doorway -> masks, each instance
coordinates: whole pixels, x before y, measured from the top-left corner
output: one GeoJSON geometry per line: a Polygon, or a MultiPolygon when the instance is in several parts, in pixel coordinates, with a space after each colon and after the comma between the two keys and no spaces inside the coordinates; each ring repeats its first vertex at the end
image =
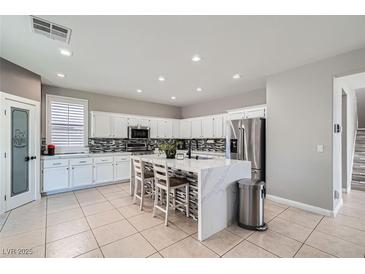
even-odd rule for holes
{"type": "Polygon", "coordinates": [[[2,178],[5,183],[2,191],[4,199],[2,211],[8,211],[15,208],[40,198],[39,167],[39,102],[35,102],[24,98],[3,93],[1,102],[3,110],[2,125],[2,148],[4,155],[2,168],[3,172],[2,178]]]}
{"type": "Polygon", "coordinates": [[[342,157],[341,155],[342,167],[342,189],[346,192],[347,192],[348,186],[348,160],[347,156],[348,154],[347,147],[348,149],[347,140],[347,101],[348,99],[347,94],[342,88],[342,107],[341,116],[342,114],[341,121],[342,126],[341,137],[341,149],[342,157]]]}

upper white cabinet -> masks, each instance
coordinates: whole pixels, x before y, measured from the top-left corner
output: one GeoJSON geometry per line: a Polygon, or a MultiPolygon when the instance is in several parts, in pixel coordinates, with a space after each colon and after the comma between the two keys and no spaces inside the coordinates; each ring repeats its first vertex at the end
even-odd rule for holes
{"type": "Polygon", "coordinates": [[[118,116],[113,116],[112,119],[112,137],[117,138],[127,138],[128,136],[128,119],[124,117],[118,116]]]}
{"type": "Polygon", "coordinates": [[[165,123],[164,137],[167,138],[172,138],[173,136],[173,124],[172,120],[166,120],[165,123]]]}
{"type": "Polygon", "coordinates": [[[236,109],[228,111],[228,115],[230,120],[246,119],[255,118],[266,118],[266,105],[259,105],[257,106],[249,107],[240,109],[236,109]]]}
{"type": "Polygon", "coordinates": [[[180,123],[180,138],[191,138],[191,120],[181,120],[180,123]]]}
{"type": "Polygon", "coordinates": [[[158,121],[156,120],[150,120],[150,125],[149,123],[150,129],[150,138],[158,138],[158,121]]]}
{"type": "Polygon", "coordinates": [[[178,120],[172,120],[172,138],[180,138],[180,121],[178,120]]]}
{"type": "Polygon", "coordinates": [[[213,117],[213,136],[216,138],[224,138],[225,134],[224,133],[224,115],[218,115],[213,117]]]}
{"type": "Polygon", "coordinates": [[[158,138],[165,138],[165,123],[167,123],[163,120],[158,120],[157,125],[158,123],[158,131],[157,129],[158,134],[158,138]]]}
{"type": "Polygon", "coordinates": [[[150,127],[150,138],[181,138],[185,139],[192,138],[225,138],[226,130],[226,121],[232,120],[253,118],[260,117],[266,117],[266,105],[261,105],[257,106],[240,109],[231,110],[226,114],[222,114],[186,119],[168,119],[153,117],[135,116],[124,114],[97,112],[91,112],[91,138],[128,138],[128,126],[133,126],[150,127]]]}
{"type": "Polygon", "coordinates": [[[92,112],[91,117],[91,137],[100,138],[108,138],[112,137],[111,124],[111,115],[107,113],[92,112]]]}
{"type": "Polygon", "coordinates": [[[249,110],[245,112],[245,118],[247,119],[252,118],[265,117],[266,115],[266,109],[262,108],[263,109],[255,109],[249,110]]]}
{"type": "Polygon", "coordinates": [[[191,138],[202,138],[202,120],[200,119],[195,119],[191,120],[191,138]]]}
{"type": "Polygon", "coordinates": [[[201,119],[201,136],[204,138],[209,138],[214,137],[214,118],[212,117],[206,117],[201,119]]]}

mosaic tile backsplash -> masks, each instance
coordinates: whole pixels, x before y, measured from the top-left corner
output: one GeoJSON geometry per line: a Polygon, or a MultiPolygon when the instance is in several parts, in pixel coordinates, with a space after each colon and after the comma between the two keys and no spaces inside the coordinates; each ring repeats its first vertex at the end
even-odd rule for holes
{"type": "MultiPolygon", "coordinates": [[[[91,153],[106,152],[121,152],[126,150],[126,143],[129,142],[136,143],[145,142],[140,140],[122,139],[100,138],[89,138],[88,144],[89,146],[89,150],[91,153]]],[[[196,139],[192,143],[192,150],[206,151],[213,152],[225,152],[225,139],[196,139]]],[[[177,139],[148,139],[148,149],[153,150],[163,143],[169,143],[177,141],[181,142],[179,149],[188,149],[189,140],[177,139]]],[[[45,138],[42,138],[42,152],[46,150],[46,142],[45,138]]]]}
{"type": "MultiPolygon", "coordinates": [[[[127,142],[139,143],[144,141],[139,140],[121,139],[99,138],[89,138],[89,148],[90,152],[94,153],[101,152],[116,152],[125,151],[127,142]]],[[[197,139],[197,142],[195,141],[192,142],[192,150],[206,151],[215,152],[225,152],[225,139],[197,139]]],[[[188,149],[189,140],[167,139],[150,139],[146,141],[149,149],[153,150],[163,143],[169,143],[177,141],[181,141],[182,145],[178,149],[188,149]]]]}

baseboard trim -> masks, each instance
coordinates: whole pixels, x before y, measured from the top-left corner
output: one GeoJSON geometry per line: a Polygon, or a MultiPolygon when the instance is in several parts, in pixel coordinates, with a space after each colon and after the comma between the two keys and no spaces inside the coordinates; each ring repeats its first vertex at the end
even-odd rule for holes
{"type": "MultiPolygon", "coordinates": [[[[265,196],[269,199],[269,200],[280,203],[297,208],[311,212],[327,216],[335,216],[335,211],[333,211],[310,205],[287,199],[269,194],[265,196]]],[[[337,212],[339,209],[338,207],[337,212]]]]}

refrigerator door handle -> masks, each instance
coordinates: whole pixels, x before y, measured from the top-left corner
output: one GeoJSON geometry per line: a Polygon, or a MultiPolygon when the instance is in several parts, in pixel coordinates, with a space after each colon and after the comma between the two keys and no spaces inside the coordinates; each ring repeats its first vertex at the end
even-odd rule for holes
{"type": "Polygon", "coordinates": [[[237,159],[239,160],[243,160],[243,133],[244,135],[243,130],[240,126],[239,128],[239,137],[237,141],[237,153],[238,151],[237,159]]]}

